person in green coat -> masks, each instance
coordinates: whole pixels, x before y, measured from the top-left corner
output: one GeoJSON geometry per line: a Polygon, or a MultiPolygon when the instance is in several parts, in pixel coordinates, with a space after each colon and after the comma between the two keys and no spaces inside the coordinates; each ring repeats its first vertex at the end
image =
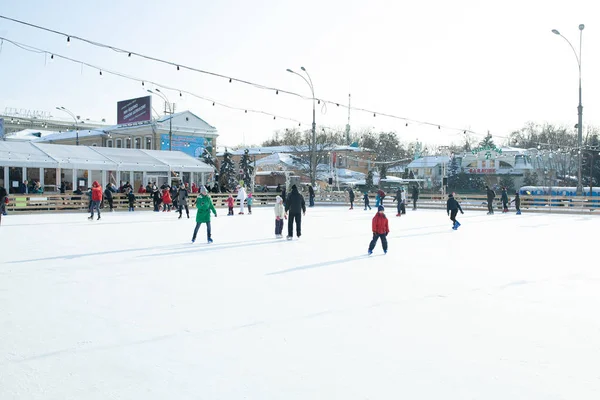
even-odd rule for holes
{"type": "Polygon", "coordinates": [[[509,200],[506,187],[504,187],[502,188],[501,199],[503,207],[503,213],[507,213],[508,212],[508,208],[509,200]]]}
{"type": "Polygon", "coordinates": [[[205,186],[201,186],[200,193],[196,201],[196,205],[198,210],[196,216],[196,226],[193,234],[192,243],[194,243],[196,239],[198,231],[202,223],[206,223],[207,229],[207,237],[208,243],[212,243],[213,241],[211,237],[211,231],[210,212],[212,211],[215,217],[217,217],[217,213],[212,201],[211,197],[207,194],[207,190],[205,186]]]}

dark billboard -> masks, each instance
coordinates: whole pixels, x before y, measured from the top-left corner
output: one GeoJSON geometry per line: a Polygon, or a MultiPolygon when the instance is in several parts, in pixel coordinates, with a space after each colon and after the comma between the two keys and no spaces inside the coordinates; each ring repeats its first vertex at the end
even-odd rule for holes
{"type": "Polygon", "coordinates": [[[133,99],[121,101],[117,103],[117,124],[126,124],[150,121],[151,119],[151,96],[147,96],[133,99]]]}

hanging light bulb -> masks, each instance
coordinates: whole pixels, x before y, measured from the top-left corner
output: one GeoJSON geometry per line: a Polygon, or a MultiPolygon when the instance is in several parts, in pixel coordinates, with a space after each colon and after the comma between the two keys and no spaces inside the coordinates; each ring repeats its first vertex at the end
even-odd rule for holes
{"type": "Polygon", "coordinates": [[[128,57],[131,58],[132,54],[130,53],[128,53],[128,57]]]}
{"type": "Polygon", "coordinates": [[[67,39],[67,46],[70,46],[70,36],[68,36],[67,39]]]}
{"type": "Polygon", "coordinates": [[[145,85],[144,81],[141,82],[142,86],[146,86],[145,85]]]}
{"type": "Polygon", "coordinates": [[[215,106],[215,102],[213,102],[212,105],[215,106]]]}
{"type": "Polygon", "coordinates": [[[374,112],[373,117],[376,117],[376,114],[374,112]]]}
{"type": "Polygon", "coordinates": [[[182,97],[182,93],[181,92],[179,93],[180,97],[182,97]]]}
{"type": "Polygon", "coordinates": [[[229,81],[229,83],[232,83],[232,78],[230,78],[229,81]]]}
{"type": "Polygon", "coordinates": [[[441,129],[441,127],[442,126],[438,125],[438,129],[441,129]]]}
{"type": "Polygon", "coordinates": [[[180,68],[179,65],[177,65],[177,69],[179,72],[180,68]]]}
{"type": "Polygon", "coordinates": [[[99,75],[102,76],[103,75],[101,70],[99,70],[99,75]]]}
{"type": "Polygon", "coordinates": [[[53,59],[54,61],[54,55],[52,54],[50,58],[52,62],[53,59]]]}
{"type": "Polygon", "coordinates": [[[280,94],[279,93],[278,89],[277,91],[276,89],[276,95],[280,94]]]}

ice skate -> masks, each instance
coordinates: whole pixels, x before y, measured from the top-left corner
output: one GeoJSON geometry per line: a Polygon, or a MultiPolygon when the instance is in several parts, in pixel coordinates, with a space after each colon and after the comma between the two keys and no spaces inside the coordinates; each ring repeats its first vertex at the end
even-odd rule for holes
{"type": "Polygon", "coordinates": [[[461,225],[457,220],[455,224],[456,228],[457,228],[461,226],[461,225]]]}
{"type": "Polygon", "coordinates": [[[209,244],[213,243],[213,242],[212,238],[208,238],[208,242],[209,244]]]}
{"type": "Polygon", "coordinates": [[[89,216],[91,217],[88,217],[88,220],[93,220],[93,216],[89,216]]]}
{"type": "Polygon", "coordinates": [[[289,241],[290,241],[294,238],[292,236],[288,236],[285,238],[289,241]]]}
{"type": "Polygon", "coordinates": [[[102,217],[98,216],[97,220],[100,220],[101,218],[102,217]]]}
{"type": "Polygon", "coordinates": [[[516,215],[521,215],[521,211],[520,210],[516,212],[516,215]]]}
{"type": "Polygon", "coordinates": [[[368,254],[369,256],[372,255],[373,251],[372,250],[368,250],[368,254]]]}

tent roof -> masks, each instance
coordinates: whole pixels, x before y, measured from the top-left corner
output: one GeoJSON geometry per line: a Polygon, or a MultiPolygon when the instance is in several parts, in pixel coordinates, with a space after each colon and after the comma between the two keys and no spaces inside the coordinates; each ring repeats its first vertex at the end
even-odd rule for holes
{"type": "Polygon", "coordinates": [[[168,152],[164,151],[110,148],[64,145],[30,142],[14,142],[0,141],[0,165],[14,167],[53,168],[76,169],[134,171],[145,171],[149,172],[158,171],[213,172],[213,168],[202,161],[179,151],[168,152]]]}

